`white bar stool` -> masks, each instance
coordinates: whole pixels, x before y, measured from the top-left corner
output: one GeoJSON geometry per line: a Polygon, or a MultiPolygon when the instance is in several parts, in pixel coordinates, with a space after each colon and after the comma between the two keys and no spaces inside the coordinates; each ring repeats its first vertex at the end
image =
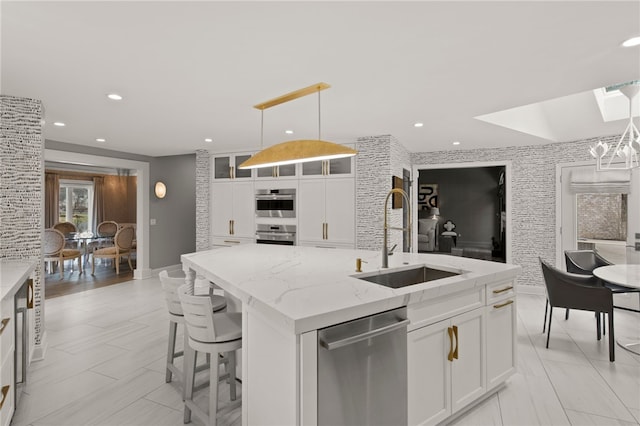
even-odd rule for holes
{"type": "Polygon", "coordinates": [[[225,352],[229,360],[228,369],[231,401],[236,400],[236,382],[235,371],[236,363],[235,350],[242,348],[242,314],[237,312],[213,313],[210,299],[192,295],[191,287],[186,284],[178,288],[178,293],[182,306],[185,322],[188,332],[188,344],[185,348],[185,400],[184,423],[191,422],[191,412],[206,424],[215,426],[216,422],[218,403],[219,368],[210,368],[209,389],[209,410],[208,414],[194,403],[193,399],[196,357],[198,351],[213,355],[214,359],[225,352]]]}
{"type": "MultiPolygon", "coordinates": [[[[182,372],[174,363],[175,358],[183,356],[185,351],[175,351],[176,344],[177,324],[184,324],[184,318],[181,304],[177,292],[178,287],[185,284],[185,277],[169,277],[167,270],[162,270],[159,275],[167,304],[169,316],[169,336],[166,366],[166,383],[172,382],[172,375],[175,375],[184,385],[185,381],[182,373],[185,369],[184,364],[185,360],[183,357],[183,367],[182,372]]],[[[210,299],[212,311],[219,312],[224,310],[227,304],[225,297],[218,295],[208,295],[206,294],[198,297],[210,296],[206,299],[210,299]]],[[[188,345],[187,330],[184,330],[184,348],[186,349],[188,345]]],[[[183,386],[183,398],[185,388],[183,386]]]]}

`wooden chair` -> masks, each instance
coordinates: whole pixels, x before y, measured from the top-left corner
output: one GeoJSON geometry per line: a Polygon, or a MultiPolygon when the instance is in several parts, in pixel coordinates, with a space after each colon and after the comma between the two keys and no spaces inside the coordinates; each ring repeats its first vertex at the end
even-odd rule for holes
{"type": "Polygon", "coordinates": [[[100,248],[109,247],[115,246],[112,239],[104,239],[110,237],[114,237],[117,232],[119,228],[118,223],[114,221],[103,221],[97,225],[96,230],[96,236],[98,239],[89,243],[89,250],[93,251],[100,248]]]}
{"type": "Polygon", "coordinates": [[[237,312],[227,313],[213,313],[212,304],[210,298],[192,295],[191,287],[186,284],[179,287],[177,291],[180,299],[188,334],[188,345],[185,349],[185,400],[184,423],[190,422],[192,411],[204,424],[216,426],[218,399],[219,367],[210,368],[209,388],[209,414],[197,406],[193,400],[196,358],[197,352],[211,354],[214,359],[225,353],[229,360],[228,370],[229,374],[230,398],[233,402],[236,398],[236,387],[235,372],[236,362],[235,351],[242,347],[242,314],[237,312]]]}
{"type": "MultiPolygon", "coordinates": [[[[609,357],[611,362],[615,361],[615,348],[613,310],[613,299],[611,290],[601,285],[597,277],[567,273],[552,266],[540,259],[550,307],[549,323],[547,333],[546,347],[548,348],[553,308],[557,307],[590,311],[597,313],[602,312],[608,314],[609,342],[609,357]]],[[[600,316],[596,314],[597,324],[597,339],[601,340],[600,323],[600,316]]]]}
{"type": "MultiPolygon", "coordinates": [[[[184,355],[184,351],[175,351],[176,343],[177,327],[178,323],[184,325],[184,317],[182,308],[177,291],[179,287],[185,284],[185,277],[170,277],[167,271],[163,270],[159,275],[166,301],[169,315],[169,337],[166,366],[166,383],[172,382],[172,374],[184,383],[184,365],[182,371],[178,369],[174,363],[175,358],[179,357],[184,355]]],[[[210,297],[213,311],[216,312],[222,312],[227,306],[226,300],[223,296],[206,294],[201,297],[210,297]]],[[[188,347],[188,334],[185,329],[184,334],[184,348],[188,347]]],[[[183,397],[184,395],[184,385],[183,387],[183,397]]]]}
{"type": "MultiPolygon", "coordinates": [[[[52,228],[57,230],[61,232],[65,237],[72,233],[78,233],[76,225],[70,222],[59,222],[54,224],[52,228]]],[[[65,248],[74,249],[79,248],[79,244],[78,241],[65,241],[65,248]]]]}
{"type": "Polygon", "coordinates": [[[78,259],[78,264],[80,275],[82,272],[82,251],[75,249],[65,249],[65,236],[59,230],[53,229],[45,229],[44,233],[43,242],[44,261],[51,262],[58,262],[60,271],[60,278],[64,278],[64,261],[69,260],[78,259]]]}
{"type": "Polygon", "coordinates": [[[114,259],[116,271],[119,275],[119,265],[122,258],[126,255],[130,269],[133,270],[131,259],[131,250],[134,233],[134,229],[131,227],[126,227],[117,231],[117,232],[114,238],[114,247],[109,247],[97,249],[92,253],[93,257],[92,264],[92,276],[95,272],[95,264],[97,259],[114,259]]]}

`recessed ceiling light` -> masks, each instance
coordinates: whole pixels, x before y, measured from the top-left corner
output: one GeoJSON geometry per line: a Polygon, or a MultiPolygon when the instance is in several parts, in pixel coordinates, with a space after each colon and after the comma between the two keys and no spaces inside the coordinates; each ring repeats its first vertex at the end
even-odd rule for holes
{"type": "Polygon", "coordinates": [[[106,142],[106,139],[102,138],[96,138],[96,142],[102,142],[100,143],[106,142]]]}
{"type": "Polygon", "coordinates": [[[292,134],[294,133],[293,130],[285,130],[285,133],[288,134],[292,134]]]}
{"type": "Polygon", "coordinates": [[[214,142],[213,141],[213,139],[209,138],[205,138],[204,141],[208,143],[214,142]]]}
{"type": "Polygon", "coordinates": [[[419,127],[423,127],[424,124],[420,122],[416,122],[415,124],[414,122],[414,127],[419,128],[419,127]]]}
{"type": "Polygon", "coordinates": [[[108,98],[112,100],[121,100],[124,98],[120,95],[115,93],[111,93],[107,95],[108,98]]]}
{"type": "Polygon", "coordinates": [[[627,40],[622,43],[622,46],[627,47],[631,47],[640,45],[640,36],[636,36],[638,37],[633,37],[627,40]]]}
{"type": "Polygon", "coordinates": [[[451,144],[456,145],[460,145],[460,142],[459,141],[455,141],[451,144]]]}
{"type": "Polygon", "coordinates": [[[54,122],[53,124],[54,126],[63,127],[65,126],[65,123],[61,122],[54,122]]]}

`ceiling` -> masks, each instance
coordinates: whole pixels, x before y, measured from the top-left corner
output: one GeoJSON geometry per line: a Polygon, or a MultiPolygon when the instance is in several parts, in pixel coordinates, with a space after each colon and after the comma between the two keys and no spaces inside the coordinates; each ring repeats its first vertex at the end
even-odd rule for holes
{"type": "MultiPolygon", "coordinates": [[[[45,110],[44,134],[47,139],[153,156],[176,155],[207,149],[218,152],[260,149],[260,112],[252,105],[321,81],[333,86],[321,94],[322,139],[345,143],[363,136],[392,134],[411,152],[531,145],[623,133],[624,121],[604,122],[590,90],[640,78],[640,47],[621,48],[622,41],[640,34],[640,0],[620,2],[607,1],[389,2],[205,2],[59,2],[1,1],[1,93],[43,100],[45,110]],[[547,128],[542,137],[487,122],[474,117],[576,94],[575,101],[557,103],[534,118],[547,128]],[[125,99],[111,102],[105,94],[116,92],[125,99]],[[66,123],[65,127],[52,126],[57,120],[66,123]]],[[[314,94],[264,111],[264,146],[292,139],[317,138],[318,126],[318,99],[314,94]]]]}

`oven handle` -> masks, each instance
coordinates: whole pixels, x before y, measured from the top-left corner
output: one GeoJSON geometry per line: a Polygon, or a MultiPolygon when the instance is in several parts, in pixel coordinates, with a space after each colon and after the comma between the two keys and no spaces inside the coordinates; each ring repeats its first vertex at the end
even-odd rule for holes
{"type": "Polygon", "coordinates": [[[258,200],[265,200],[284,199],[289,200],[294,198],[294,195],[284,195],[282,194],[278,195],[272,194],[274,195],[257,195],[254,197],[258,200]]]}
{"type": "Polygon", "coordinates": [[[276,236],[289,237],[293,237],[296,235],[293,233],[289,233],[271,232],[256,232],[256,236],[260,237],[261,236],[276,236]]]}

